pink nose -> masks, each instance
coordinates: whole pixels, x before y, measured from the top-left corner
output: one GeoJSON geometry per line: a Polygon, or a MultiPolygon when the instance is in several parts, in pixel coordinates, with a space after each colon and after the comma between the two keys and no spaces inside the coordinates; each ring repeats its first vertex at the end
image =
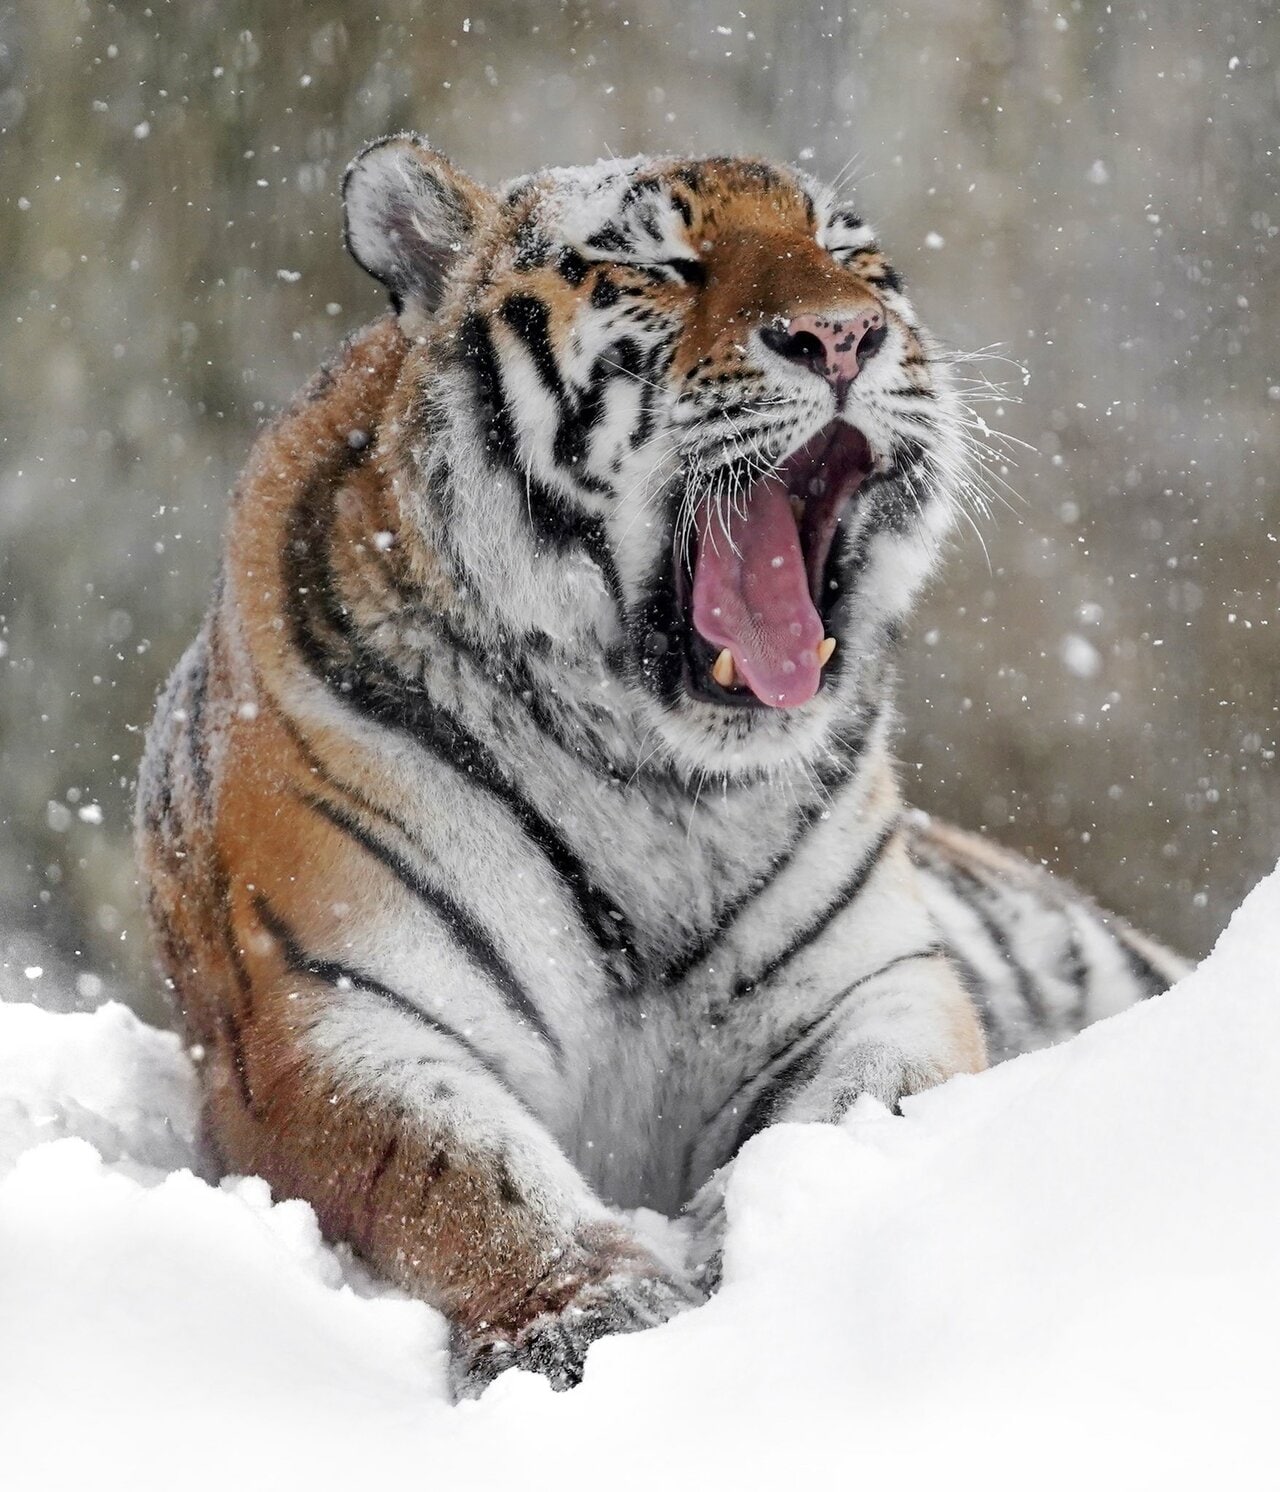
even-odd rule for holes
{"type": "Polygon", "coordinates": [[[868,309],[846,316],[805,314],[768,326],[761,331],[761,337],[768,348],[789,361],[820,375],[839,391],[854,380],[865,363],[882,345],[887,335],[883,311],[868,309]]]}

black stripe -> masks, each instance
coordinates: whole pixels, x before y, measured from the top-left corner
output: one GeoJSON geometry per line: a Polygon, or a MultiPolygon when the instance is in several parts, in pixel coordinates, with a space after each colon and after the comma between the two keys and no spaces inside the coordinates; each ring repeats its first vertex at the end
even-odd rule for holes
{"type": "MultiPolygon", "coordinates": [[[[999,1052],[1003,1056],[1007,1056],[1014,1048],[1009,1042],[1003,1029],[998,1029],[995,1015],[986,1000],[989,993],[988,981],[981,975],[980,971],[961,954],[952,943],[948,943],[943,952],[977,1012],[989,1053],[999,1052]]],[[[928,867],[917,866],[925,876],[932,874],[928,867]]]]}
{"type": "Polygon", "coordinates": [[[609,544],[603,523],[583,513],[574,511],[563,515],[557,532],[561,543],[573,543],[584,551],[600,571],[616,610],[620,613],[624,604],[622,586],[612,549],[609,544]]]}
{"type": "Polygon", "coordinates": [[[673,345],[669,343],[653,347],[639,359],[636,370],[639,380],[639,417],[629,439],[630,450],[637,450],[647,442],[653,434],[656,423],[655,414],[657,374],[669,372],[673,345]]]}
{"type": "Polygon", "coordinates": [[[629,957],[636,938],[629,918],[611,897],[594,885],[586,865],[559,830],[513,785],[489,750],[454,717],[434,704],[425,693],[373,675],[361,675],[344,696],[353,707],[385,727],[404,733],[474,785],[486,791],[507,809],[549,864],[574,901],[583,927],[593,939],[606,967],[620,982],[629,983],[634,976],[629,957]]]}
{"type": "Polygon", "coordinates": [[[944,855],[938,867],[956,895],[970,910],[1014,979],[1016,990],[1033,1019],[1044,1029],[1049,1029],[1049,1015],[1031,973],[1018,958],[1007,932],[997,921],[984,903],[993,892],[974,871],[944,855]]]}
{"type": "Polygon", "coordinates": [[[591,266],[583,256],[571,248],[565,248],[560,252],[555,267],[568,284],[576,288],[584,282],[591,266]]]}
{"type": "Polygon", "coordinates": [[[140,781],[140,791],[145,790],[144,822],[147,831],[171,850],[174,842],[184,839],[184,817],[173,797],[175,783],[174,766],[175,751],[181,738],[179,723],[173,719],[180,685],[179,675],[176,670],[166,685],[156,709],[155,720],[164,724],[159,731],[153,731],[147,743],[148,755],[144,760],[145,771],[140,781]]]}
{"type": "Polygon", "coordinates": [[[538,228],[532,220],[527,219],[517,228],[514,238],[515,252],[512,265],[517,272],[527,272],[544,267],[549,261],[552,247],[551,242],[538,228]]]}
{"type": "MultiPolygon", "coordinates": [[[[765,1090],[772,1091],[778,1074],[768,1078],[769,1070],[777,1063],[785,1063],[790,1055],[823,1025],[833,1022],[840,1010],[840,998],[818,1016],[806,1022],[745,1081],[701,1126],[701,1133],[713,1138],[721,1121],[743,1098],[744,1091],[763,1079],[765,1086],[752,1101],[738,1127],[732,1147],[725,1158],[732,1157],[750,1135],[765,1125],[757,1121],[761,1115],[770,1112],[765,1099],[765,1090]],[[749,1123],[756,1126],[748,1130],[749,1123]]],[[[694,1164],[699,1148],[696,1140],[686,1154],[683,1170],[682,1189],[686,1194],[689,1190],[694,1164]]]]}
{"type": "MultiPolygon", "coordinates": [[[[814,1075],[829,1044],[835,1037],[834,1031],[802,1050],[776,1072],[758,1091],[742,1120],[733,1144],[733,1153],[737,1152],[747,1140],[770,1124],[789,1098],[814,1075]]],[[[811,1033],[811,1027],[797,1037],[798,1042],[811,1033]]]]}
{"type": "Polygon", "coordinates": [[[231,1072],[241,1104],[250,1115],[256,1118],[262,1117],[263,1111],[258,1104],[251,1086],[240,1031],[233,1014],[223,1010],[219,1020],[221,1033],[228,1050],[231,1072]]]}
{"type": "Polygon", "coordinates": [[[534,180],[530,177],[525,177],[516,181],[507,194],[505,201],[506,207],[515,207],[523,202],[536,192],[536,186],[534,180]]]}
{"type": "Polygon", "coordinates": [[[283,730],[304,761],[310,774],[336,794],[346,798],[367,814],[400,833],[407,841],[417,844],[416,834],[405,821],[375,801],[358,788],[335,775],[322,760],[303,735],[296,722],[260,683],[259,694],[269,702],[283,730]]]}
{"type": "Polygon", "coordinates": [[[606,587],[616,608],[621,611],[623,604],[621,582],[603,522],[569,503],[551,488],[520,468],[511,467],[515,479],[524,490],[527,501],[518,504],[518,511],[526,520],[537,544],[562,555],[576,549],[585,553],[600,570],[606,587]]]}
{"type": "Polygon", "coordinates": [[[263,925],[283,951],[290,972],[311,976],[336,987],[347,987],[375,995],[436,1033],[452,1041],[478,1065],[516,1097],[504,1073],[466,1037],[438,1018],[428,1014],[410,1000],[379,981],[337,961],[317,959],[307,954],[291,929],[260,893],[254,897],[255,911],[263,925]]]}
{"type": "Polygon", "coordinates": [[[187,720],[185,734],[195,796],[202,813],[207,817],[212,800],[212,780],[203,739],[204,715],[208,693],[213,631],[217,614],[215,608],[209,634],[197,644],[193,673],[189,678],[186,705],[187,720]]]}
{"type": "MultiPolygon", "coordinates": [[[[530,473],[520,461],[517,435],[506,400],[498,356],[486,318],[474,312],[465,319],[459,334],[458,347],[473,375],[488,454],[523,487],[527,500],[517,506],[530,524],[536,540],[562,554],[574,548],[582,549],[601,571],[616,607],[622,608],[621,582],[602,522],[572,506],[530,473]]],[[[539,347],[538,357],[552,357],[544,325],[538,337],[537,315],[525,308],[542,306],[530,296],[509,297],[517,303],[516,321],[520,325],[531,323],[530,333],[539,347]]],[[[563,413],[566,395],[554,369],[556,407],[563,413]]],[[[593,479],[584,485],[601,486],[593,479]]]]}
{"type": "Polygon", "coordinates": [[[591,292],[590,301],[591,306],[600,310],[609,309],[617,303],[621,296],[621,290],[617,284],[602,271],[597,276],[596,280],[591,292]]]}
{"type": "Polygon", "coordinates": [[[368,1197],[372,1198],[376,1188],[386,1173],[396,1154],[399,1144],[399,1134],[393,1134],[385,1146],[374,1167],[365,1185],[365,1193],[368,1197]]]}
{"type": "Polygon", "coordinates": [[[746,909],[764,896],[780,876],[792,865],[807,842],[809,833],[830,809],[830,801],[826,794],[844,785],[854,776],[869,733],[881,712],[878,705],[868,725],[854,740],[840,743],[836,769],[819,773],[819,784],[825,795],[809,805],[800,815],[792,838],[771,862],[764,874],[756,878],[732,901],[720,910],[712,927],[669,962],[664,971],[662,983],[667,989],[684,979],[693,968],[703,961],[730,930],[746,909]]]}
{"type": "Polygon", "coordinates": [[[752,980],[740,982],[733,993],[735,998],[745,997],[767,982],[789,962],[813,944],[831,924],[861,893],[890,845],[900,832],[900,824],[896,814],[882,830],[854,872],[845,882],[825,909],[784,947],[752,980]]]}
{"type": "Polygon", "coordinates": [[[586,239],[587,246],[604,252],[626,252],[631,250],[634,246],[620,227],[615,224],[607,224],[586,239]]]}
{"type": "Polygon", "coordinates": [[[915,437],[899,435],[891,452],[893,467],[887,474],[874,478],[861,489],[860,498],[872,508],[869,517],[859,534],[859,542],[866,543],[885,530],[902,533],[918,521],[925,505],[936,498],[938,484],[928,475],[925,445],[915,437]]]}
{"type": "Polygon", "coordinates": [[[504,693],[511,706],[522,708],[537,729],[577,763],[585,765],[598,775],[616,782],[620,770],[605,743],[602,733],[612,722],[612,715],[591,701],[574,701],[573,706],[547,688],[535,672],[529,657],[508,653],[495,668],[491,654],[478,667],[473,656],[471,661],[481,676],[494,682],[504,693]],[[549,704],[553,700],[560,706],[560,713],[549,704]]]}
{"type": "MultiPolygon", "coordinates": [[[[894,415],[899,424],[931,436],[938,428],[938,420],[927,408],[910,407],[893,409],[894,415]]],[[[924,449],[917,437],[912,437],[919,449],[924,449]]]]}
{"type": "Polygon", "coordinates": [[[484,929],[468,911],[451,896],[428,883],[411,864],[363,826],[353,815],[317,795],[301,793],[297,794],[306,805],[351,838],[394,875],[405,888],[441,921],[475,968],[489,979],[515,1014],[537,1032],[560,1060],[564,1049],[525,988],[484,929]]]}
{"type": "Polygon", "coordinates": [[[625,620],[629,655],[639,661],[638,682],[668,708],[675,708],[681,699],[684,662],[688,637],[687,608],[676,604],[675,557],[672,546],[664,545],[635,603],[628,609],[625,620]]]}
{"type": "Polygon", "coordinates": [[[341,701],[381,725],[407,735],[469,781],[485,789],[508,809],[554,870],[574,900],[582,922],[613,977],[625,985],[635,976],[628,956],[635,943],[634,930],[620,907],[593,885],[586,866],[557,828],[520,793],[485,746],[447,711],[435,704],[422,688],[397,675],[356,636],[349,615],[337,597],[330,562],[327,531],[323,533],[314,508],[323,494],[333,498],[321,472],[303,495],[292,517],[284,564],[283,583],[295,644],[310,668],[341,701]]]}
{"type": "MultiPolygon", "coordinates": [[[[463,594],[480,591],[482,582],[477,579],[455,543],[453,527],[456,520],[455,503],[456,495],[451,464],[443,457],[437,456],[430,463],[427,475],[427,497],[441,519],[434,536],[437,555],[463,594]]],[[[404,612],[412,612],[421,625],[432,627],[458,646],[464,646],[457,636],[448,612],[422,603],[420,595],[414,602],[404,607],[404,612]]],[[[491,422],[485,428],[486,449],[491,439],[495,441],[505,438],[491,422]]]]}
{"type": "Polygon", "coordinates": [[[473,376],[477,399],[483,422],[485,442],[489,453],[511,470],[516,470],[518,463],[518,445],[506,403],[498,359],[487,319],[473,311],[463,321],[458,334],[458,350],[473,376]]]}
{"type": "Polygon", "coordinates": [[[551,337],[549,308],[542,300],[530,295],[517,294],[506,297],[497,313],[524,345],[540,381],[557,406],[557,429],[553,444],[554,460],[571,475],[573,481],[588,491],[613,495],[608,484],[585,469],[588,434],[597,421],[607,384],[617,373],[602,366],[601,360],[597,359],[586,394],[576,399],[561,376],[551,337]]]}
{"type": "MultiPolygon", "coordinates": [[[[614,210],[617,217],[624,217],[634,207],[644,199],[662,191],[662,183],[654,178],[644,180],[632,180],[624,190],[614,210]]],[[[651,204],[645,203],[642,211],[649,208],[651,204]]]]}
{"type": "Polygon", "coordinates": [[[523,294],[512,294],[503,301],[498,312],[503,321],[520,339],[529,355],[539,379],[562,409],[566,398],[565,389],[555,357],[550,336],[550,313],[546,303],[535,297],[523,294]]]}
{"type": "Polygon", "coordinates": [[[1134,977],[1145,990],[1141,998],[1152,998],[1166,992],[1170,983],[1169,977],[1164,973],[1135,946],[1128,941],[1121,930],[1111,924],[1109,919],[1101,918],[1102,923],[1112,940],[1119,946],[1134,977]]]}
{"type": "MultiPolygon", "coordinates": [[[[985,988],[988,982],[977,968],[962,955],[950,942],[946,950],[947,956],[963,986],[975,1002],[979,1002],[981,993],[985,988]]],[[[981,1013],[985,1023],[991,1016],[984,1004],[981,1013]]],[[[934,874],[928,866],[919,866],[920,870],[927,875],[934,874]]]]}
{"type": "Polygon", "coordinates": [[[356,670],[351,617],[339,594],[331,563],[330,546],[336,484],[359,462],[360,454],[343,449],[315,472],[303,490],[288,519],[281,577],[293,641],[310,668],[333,690],[344,695],[356,670]]]}
{"type": "Polygon", "coordinates": [[[1088,965],[1084,955],[1081,939],[1069,906],[1063,904],[1061,912],[1064,929],[1064,943],[1060,965],[1063,979],[1075,993],[1076,999],[1069,1019],[1078,1028],[1087,1022],[1089,987],[1090,983],[1088,965]]]}
{"type": "Polygon", "coordinates": [[[610,384],[616,380],[637,379],[642,375],[642,358],[640,348],[633,338],[624,336],[604,349],[593,362],[585,391],[573,405],[566,405],[561,414],[553,445],[553,455],[556,462],[571,472],[576,480],[580,480],[589,453],[588,446],[591,434],[600,421],[610,384]]]}
{"type": "MultiPolygon", "coordinates": [[[[758,1090],[740,1124],[733,1148],[735,1153],[746,1140],[773,1121],[787,1101],[807,1080],[815,1075],[831,1045],[840,1033],[838,1028],[826,1033],[810,1046],[803,1045],[824,1023],[835,1022],[844,1009],[845,1003],[854,992],[902,964],[926,958],[946,957],[945,950],[935,944],[924,948],[896,956],[848,986],[822,1015],[807,1023],[765,1062],[763,1069],[750,1081],[757,1081],[765,1074],[775,1069],[758,1090]]],[[[712,1127],[723,1112],[738,1100],[736,1096],[719,1111],[708,1127],[712,1127]]]]}
{"type": "Polygon", "coordinates": [[[215,848],[211,852],[210,888],[213,893],[213,908],[217,923],[217,930],[230,962],[240,1000],[240,1015],[243,1020],[253,1015],[252,984],[234,928],[230,877],[220,851],[215,848]]]}

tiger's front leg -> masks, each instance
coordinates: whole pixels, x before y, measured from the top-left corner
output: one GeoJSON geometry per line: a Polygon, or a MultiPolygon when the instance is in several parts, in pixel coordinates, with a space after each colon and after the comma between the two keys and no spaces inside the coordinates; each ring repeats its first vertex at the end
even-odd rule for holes
{"type": "Polygon", "coordinates": [[[986,1065],[985,1042],[978,1013],[945,953],[931,946],[898,957],[851,985],[827,1013],[806,1025],[751,1076],[716,1117],[733,1124],[731,1159],[710,1176],[685,1208],[692,1230],[691,1257],[700,1289],[710,1293],[720,1285],[726,1225],[724,1199],[733,1162],[743,1143],[765,1128],[779,1122],[837,1123],[861,1096],[869,1095],[896,1113],[903,1099],[963,1072],[980,1072],[986,1065]]]}
{"type": "Polygon", "coordinates": [[[283,956],[286,972],[255,986],[249,1013],[227,1017],[225,1036],[212,1050],[208,1120],[226,1167],[266,1177],[278,1194],[311,1202],[327,1237],[347,1242],[381,1274],[445,1312],[453,1326],[454,1388],[461,1396],[477,1394],[506,1367],[529,1367],[563,1389],[580,1381],[587,1347],[600,1336],[658,1325],[696,1297],[660,1263],[596,1197],[507,1079],[501,1062],[462,1033],[417,1011],[394,1008],[392,993],[372,978],[306,959],[284,922],[273,917],[247,945],[250,967],[283,956]]]}

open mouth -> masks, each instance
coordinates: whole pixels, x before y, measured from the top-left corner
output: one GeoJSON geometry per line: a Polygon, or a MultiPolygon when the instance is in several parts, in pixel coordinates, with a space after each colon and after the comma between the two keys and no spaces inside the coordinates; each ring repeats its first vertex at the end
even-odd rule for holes
{"type": "Polygon", "coordinates": [[[788,709],[805,704],[817,693],[836,644],[826,631],[827,572],[837,529],[854,493],[873,469],[875,457],[864,434],[844,421],[833,421],[719,512],[709,504],[699,513],[692,576],[678,566],[687,616],[686,688],[694,697],[730,705],[788,709]]]}

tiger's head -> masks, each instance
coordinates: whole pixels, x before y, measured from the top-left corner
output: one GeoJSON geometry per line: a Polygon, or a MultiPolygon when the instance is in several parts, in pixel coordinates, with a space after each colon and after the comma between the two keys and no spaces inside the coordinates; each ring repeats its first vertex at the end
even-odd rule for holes
{"type": "Polygon", "coordinates": [[[809,758],[878,690],[887,650],[954,516],[962,458],[960,406],[941,362],[866,224],[813,179],[754,159],[634,159],[523,176],[495,194],[470,180],[414,135],[374,143],[353,162],[343,183],[347,245],[359,263],[388,287],[417,359],[414,397],[397,415],[401,499],[451,572],[472,620],[499,648],[536,644],[565,658],[593,659],[684,768],[729,772],[809,758]]]}

